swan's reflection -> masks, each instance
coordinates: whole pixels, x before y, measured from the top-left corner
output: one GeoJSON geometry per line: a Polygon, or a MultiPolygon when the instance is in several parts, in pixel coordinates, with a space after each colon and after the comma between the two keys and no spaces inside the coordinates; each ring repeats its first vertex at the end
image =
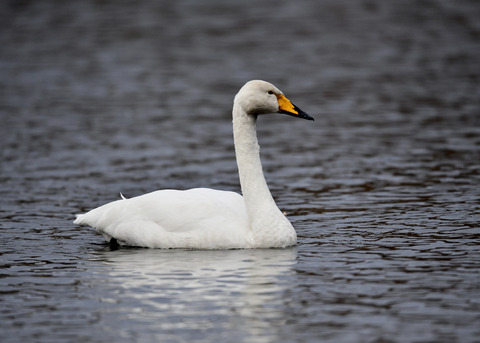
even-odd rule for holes
{"type": "Polygon", "coordinates": [[[211,332],[218,336],[222,331],[230,336],[236,333],[246,341],[273,341],[285,319],[285,310],[284,295],[292,285],[295,278],[293,267],[296,262],[297,248],[284,249],[233,250],[217,251],[161,250],[149,249],[122,249],[115,251],[98,251],[93,254],[92,260],[101,261],[103,265],[101,269],[102,277],[107,277],[107,282],[112,291],[103,302],[120,304],[123,310],[130,308],[128,318],[143,321],[142,326],[155,325],[157,330],[188,332],[199,330],[211,332]]]}

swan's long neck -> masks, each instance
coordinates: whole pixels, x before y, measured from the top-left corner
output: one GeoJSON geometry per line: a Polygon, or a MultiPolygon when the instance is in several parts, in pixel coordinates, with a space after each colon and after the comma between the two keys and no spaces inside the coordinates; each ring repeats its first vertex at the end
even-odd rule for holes
{"type": "Polygon", "coordinates": [[[239,105],[234,107],[233,125],[235,148],[241,186],[249,215],[253,216],[260,208],[264,210],[269,207],[276,206],[268,187],[263,172],[260,157],[260,149],[256,133],[256,121],[257,117],[254,115],[247,115],[239,105]]]}
{"type": "Polygon", "coordinates": [[[267,185],[263,172],[260,157],[260,150],[256,133],[256,115],[248,115],[239,104],[234,103],[233,114],[233,127],[236,156],[242,192],[249,217],[251,227],[254,237],[258,237],[260,235],[280,238],[279,231],[285,230],[288,231],[288,240],[296,240],[296,235],[294,230],[290,223],[281,212],[276,205],[267,185]]]}

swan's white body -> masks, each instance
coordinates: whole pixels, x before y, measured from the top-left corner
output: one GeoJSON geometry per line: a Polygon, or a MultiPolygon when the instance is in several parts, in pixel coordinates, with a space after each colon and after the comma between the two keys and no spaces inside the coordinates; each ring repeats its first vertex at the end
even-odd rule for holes
{"type": "Polygon", "coordinates": [[[161,248],[228,249],[241,248],[272,248],[296,245],[296,233],[292,225],[275,204],[263,175],[256,132],[257,114],[280,112],[302,118],[314,120],[284,97],[282,92],[268,82],[258,80],[247,82],[235,97],[233,109],[233,126],[236,155],[243,197],[235,192],[199,188],[182,191],[176,190],[161,190],[136,197],[112,202],[78,216],[74,223],[88,225],[94,227],[109,241],[113,238],[121,245],[161,248]]]}

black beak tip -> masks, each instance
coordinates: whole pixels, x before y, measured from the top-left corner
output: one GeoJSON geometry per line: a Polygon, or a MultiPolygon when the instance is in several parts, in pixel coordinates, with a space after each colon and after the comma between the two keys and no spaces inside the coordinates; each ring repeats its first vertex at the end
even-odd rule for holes
{"type": "Polygon", "coordinates": [[[305,118],[303,119],[314,121],[314,118],[305,113],[303,114],[305,115],[300,118],[305,118]]]}
{"type": "Polygon", "coordinates": [[[298,108],[295,108],[295,109],[298,113],[298,117],[304,119],[314,121],[314,118],[309,115],[305,112],[304,112],[298,108]]]}
{"type": "Polygon", "coordinates": [[[314,121],[314,118],[309,115],[301,110],[297,108],[295,108],[296,113],[280,110],[279,113],[281,113],[298,118],[314,121]]]}

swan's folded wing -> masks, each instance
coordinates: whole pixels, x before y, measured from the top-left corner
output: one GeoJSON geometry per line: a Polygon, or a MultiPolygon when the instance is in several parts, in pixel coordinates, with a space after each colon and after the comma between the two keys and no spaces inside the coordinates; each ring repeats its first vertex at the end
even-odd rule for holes
{"type": "Polygon", "coordinates": [[[99,207],[77,217],[74,223],[88,225],[94,227],[108,239],[112,237],[127,245],[155,247],[179,247],[198,246],[199,242],[204,242],[205,246],[210,245],[214,247],[225,243],[215,241],[221,237],[229,237],[230,245],[244,237],[249,226],[247,213],[243,199],[238,193],[201,188],[183,191],[173,190],[163,190],[128,199],[118,200],[99,207]]]}

